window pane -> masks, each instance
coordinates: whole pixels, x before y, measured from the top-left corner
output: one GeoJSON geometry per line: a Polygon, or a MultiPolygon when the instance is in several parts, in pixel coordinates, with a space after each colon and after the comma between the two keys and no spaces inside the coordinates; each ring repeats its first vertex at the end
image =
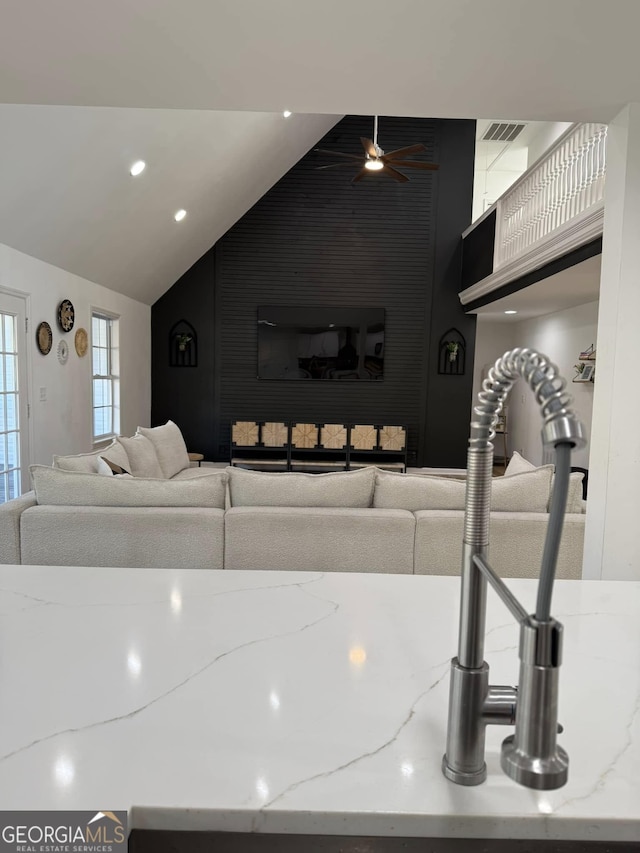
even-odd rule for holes
{"type": "Polygon", "coordinates": [[[7,458],[8,468],[19,468],[19,454],[18,435],[15,431],[7,434],[7,445],[8,451],[7,458]]]}
{"type": "Polygon", "coordinates": [[[94,435],[98,436],[106,434],[104,422],[104,409],[94,409],[94,435]]]}
{"type": "MultiPolygon", "coordinates": [[[[6,420],[2,429],[10,430],[14,430],[18,429],[18,412],[17,393],[10,393],[5,396],[6,408],[6,420]]],[[[0,423],[2,418],[0,414],[0,423]]]]}
{"type": "Polygon", "coordinates": [[[0,395],[0,433],[7,429],[6,422],[6,406],[5,395],[0,395]]]}
{"type": "Polygon", "coordinates": [[[7,499],[12,499],[18,497],[20,494],[20,472],[16,470],[17,471],[10,472],[7,477],[8,483],[8,492],[7,499]]]}
{"type": "Polygon", "coordinates": [[[0,435],[0,471],[5,471],[7,467],[6,462],[7,455],[6,444],[6,435],[0,435]]]}
{"type": "Polygon", "coordinates": [[[15,325],[15,319],[13,316],[5,315],[3,316],[4,324],[4,333],[3,350],[11,352],[15,352],[16,349],[15,344],[15,337],[14,333],[15,325]]]}
{"type": "Polygon", "coordinates": [[[17,386],[17,380],[16,376],[17,372],[17,361],[15,355],[4,355],[5,367],[5,380],[6,388],[2,390],[15,391],[17,386]]]}

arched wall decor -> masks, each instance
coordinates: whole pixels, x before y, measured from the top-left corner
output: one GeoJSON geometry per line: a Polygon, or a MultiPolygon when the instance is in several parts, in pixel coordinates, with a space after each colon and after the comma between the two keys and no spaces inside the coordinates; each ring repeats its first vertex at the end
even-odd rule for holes
{"type": "Polygon", "coordinates": [[[188,321],[181,319],[172,326],[169,335],[169,362],[170,366],[181,367],[197,367],[198,360],[197,345],[197,335],[195,329],[188,321]]]}
{"type": "Polygon", "coordinates": [[[466,357],[466,342],[464,336],[460,333],[458,329],[452,327],[441,337],[439,342],[438,363],[438,373],[448,375],[464,375],[465,371],[466,357]]]}

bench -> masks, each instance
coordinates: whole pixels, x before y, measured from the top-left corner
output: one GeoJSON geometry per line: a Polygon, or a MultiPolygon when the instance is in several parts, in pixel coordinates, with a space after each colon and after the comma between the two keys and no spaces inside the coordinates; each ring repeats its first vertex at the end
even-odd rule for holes
{"type": "Polygon", "coordinates": [[[407,457],[407,430],[402,425],[304,423],[295,421],[288,422],[248,421],[232,421],[231,465],[255,470],[272,471],[303,471],[314,473],[343,470],[352,470],[372,465],[389,470],[405,472],[407,457]]]}

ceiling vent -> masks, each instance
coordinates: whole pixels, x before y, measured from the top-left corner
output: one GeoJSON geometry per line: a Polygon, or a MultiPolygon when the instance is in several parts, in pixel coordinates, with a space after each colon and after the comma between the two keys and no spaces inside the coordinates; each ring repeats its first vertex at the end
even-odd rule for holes
{"type": "Polygon", "coordinates": [[[522,123],[509,123],[493,122],[482,137],[482,140],[510,143],[514,141],[520,134],[526,125],[522,123]]]}

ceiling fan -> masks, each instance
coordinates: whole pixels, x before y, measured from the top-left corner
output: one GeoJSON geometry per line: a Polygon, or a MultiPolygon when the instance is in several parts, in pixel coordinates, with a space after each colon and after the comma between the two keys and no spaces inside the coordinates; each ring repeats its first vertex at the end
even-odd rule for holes
{"type": "Polygon", "coordinates": [[[421,142],[386,153],[378,144],[378,116],[374,116],[374,139],[360,137],[364,150],[364,156],[341,152],[319,149],[313,149],[318,153],[345,158],[349,162],[343,162],[317,167],[318,171],[346,166],[353,166],[357,163],[361,164],[360,171],[352,178],[352,183],[358,182],[372,172],[384,172],[399,182],[408,182],[409,178],[395,167],[409,168],[433,171],[439,169],[439,165],[420,161],[403,159],[409,155],[427,150],[421,142]]]}

